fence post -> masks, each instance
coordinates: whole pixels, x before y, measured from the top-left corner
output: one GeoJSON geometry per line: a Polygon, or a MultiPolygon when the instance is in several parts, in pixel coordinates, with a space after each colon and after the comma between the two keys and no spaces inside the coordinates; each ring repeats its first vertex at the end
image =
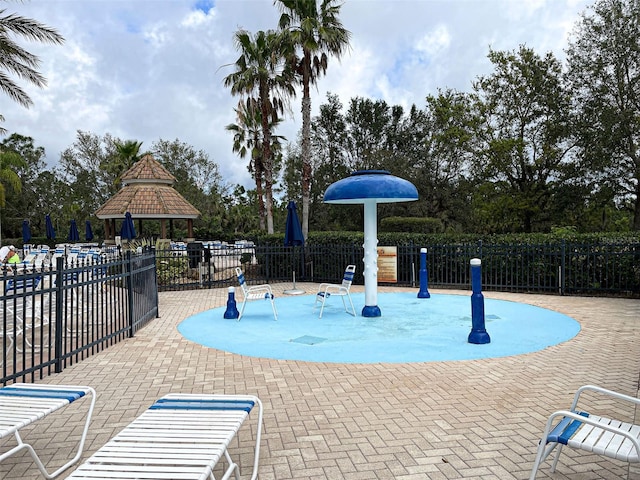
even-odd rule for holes
{"type": "Polygon", "coordinates": [[[132,266],[132,254],[130,250],[127,250],[125,257],[125,265],[126,285],[127,285],[126,289],[128,293],[128,314],[129,336],[130,338],[134,337],[134,328],[133,315],[134,301],[133,296],[134,292],[133,289],[132,266]]]}
{"type": "Polygon", "coordinates": [[[566,241],[564,238],[561,243],[561,256],[560,275],[559,284],[560,294],[563,295],[565,294],[565,287],[566,265],[566,241]]]}
{"type": "MultiPolygon", "coordinates": [[[[157,262],[156,251],[154,247],[152,250],[153,257],[152,262],[153,260],[153,268],[154,290],[154,300],[156,307],[156,318],[160,318],[159,309],[159,302],[158,285],[157,266],[157,262]]],[[[211,273],[209,270],[209,288],[211,288],[211,273]]],[[[210,270],[210,265],[209,268],[210,270]]]]}
{"type": "Polygon", "coordinates": [[[55,284],[56,294],[55,313],[56,311],[55,324],[54,355],[55,361],[55,365],[54,369],[55,373],[62,373],[62,353],[63,333],[64,331],[62,323],[63,316],[64,290],[64,257],[61,256],[56,259],[56,279],[55,284]]]}

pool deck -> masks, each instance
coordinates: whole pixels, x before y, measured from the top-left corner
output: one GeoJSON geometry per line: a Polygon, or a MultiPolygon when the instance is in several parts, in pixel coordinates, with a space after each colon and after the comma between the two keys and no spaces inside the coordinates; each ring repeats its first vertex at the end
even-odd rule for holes
{"type": "MultiPolygon", "coordinates": [[[[554,296],[484,292],[485,297],[524,302],[565,313],[581,322],[582,331],[570,341],[533,353],[493,359],[401,364],[332,364],[250,358],[204,347],[182,338],[175,327],[188,316],[226,304],[227,289],[160,293],[160,317],[127,340],[38,383],[86,384],[96,388],[98,399],[83,458],[87,458],[159,397],[170,392],[255,394],[264,402],[265,414],[259,480],[316,479],[366,480],[371,479],[528,479],[545,420],[552,411],[569,407],[574,391],[583,384],[595,384],[635,396],[640,396],[640,300],[628,299],[554,296]]],[[[47,465],[60,465],[81,434],[82,417],[72,415],[73,405],[42,420],[23,437],[34,445],[47,465]]],[[[549,475],[549,461],[544,463],[537,478],[570,479],[640,479],[640,468],[565,448],[556,473],[549,475]]],[[[0,462],[0,479],[42,479],[27,453],[0,462]]],[[[232,445],[231,450],[239,453],[245,479],[251,468],[251,432],[242,427],[239,445],[232,445]]],[[[640,411],[620,408],[605,402],[598,407],[612,408],[640,423],[640,411]]],[[[314,293],[317,285],[298,283],[297,288],[314,293]]],[[[292,284],[275,284],[276,293],[292,288],[292,284]]],[[[429,290],[433,293],[456,293],[470,295],[469,291],[429,290]]],[[[5,451],[9,441],[0,439],[0,451],[5,451]]]]}

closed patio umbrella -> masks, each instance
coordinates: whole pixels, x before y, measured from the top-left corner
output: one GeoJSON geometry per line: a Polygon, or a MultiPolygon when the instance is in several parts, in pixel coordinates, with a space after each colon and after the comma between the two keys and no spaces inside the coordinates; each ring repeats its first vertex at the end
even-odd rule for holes
{"type": "Polygon", "coordinates": [[[122,225],[120,235],[122,239],[130,240],[136,237],[136,233],[135,228],[130,212],[126,211],[125,218],[122,225]]]}
{"type": "Polygon", "coordinates": [[[89,220],[87,220],[85,226],[85,239],[86,241],[90,241],[93,240],[94,236],[92,231],[92,227],[91,224],[89,220]]]}
{"type": "MultiPolygon", "coordinates": [[[[289,201],[287,208],[287,213],[285,229],[284,245],[294,247],[304,245],[304,237],[302,231],[301,226],[297,212],[297,208],[294,201],[289,201]]],[[[295,247],[292,253],[293,279],[293,289],[285,290],[284,293],[291,294],[301,294],[305,291],[296,288],[295,277],[295,247]]]]}
{"type": "Polygon", "coordinates": [[[73,242],[77,242],[81,239],[80,238],[76,222],[75,220],[71,220],[70,228],[68,236],[68,241],[73,242]]]}
{"type": "Polygon", "coordinates": [[[289,246],[304,245],[304,238],[301,227],[297,212],[297,208],[294,201],[290,201],[287,206],[287,213],[285,234],[284,245],[289,246]]]}
{"type": "Polygon", "coordinates": [[[51,240],[55,239],[56,234],[49,214],[45,215],[46,234],[47,239],[51,240]]]}
{"type": "Polygon", "coordinates": [[[32,237],[31,232],[29,221],[25,219],[22,224],[22,228],[23,244],[28,244],[32,237]]]}

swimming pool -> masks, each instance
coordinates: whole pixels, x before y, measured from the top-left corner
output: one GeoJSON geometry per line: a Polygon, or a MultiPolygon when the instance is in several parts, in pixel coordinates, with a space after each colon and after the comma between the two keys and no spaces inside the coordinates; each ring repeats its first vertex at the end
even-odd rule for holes
{"type": "MultiPolygon", "coordinates": [[[[532,352],[570,340],[580,332],[580,324],[570,317],[554,311],[522,303],[485,298],[485,323],[492,342],[483,345],[469,344],[467,339],[471,329],[471,308],[470,295],[432,294],[430,299],[419,299],[412,292],[380,293],[377,301],[383,313],[381,317],[367,318],[360,316],[353,317],[344,311],[341,300],[337,298],[326,304],[322,319],[318,318],[319,309],[314,309],[315,294],[275,298],[279,316],[276,322],[268,302],[256,301],[248,303],[241,321],[223,319],[226,306],[209,310],[187,318],[178,325],[178,330],[185,338],[205,346],[241,355],[274,359],[337,363],[402,363],[477,359],[509,356],[532,352]]],[[[364,304],[364,294],[351,294],[358,313],[364,304]]]]}

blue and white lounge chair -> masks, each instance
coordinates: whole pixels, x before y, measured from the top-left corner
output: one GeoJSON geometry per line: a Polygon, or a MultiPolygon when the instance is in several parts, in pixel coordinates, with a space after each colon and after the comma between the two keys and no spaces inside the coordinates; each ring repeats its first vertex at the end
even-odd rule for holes
{"type": "MultiPolygon", "coordinates": [[[[79,460],[82,454],[96,399],[96,394],[93,388],[84,386],[53,385],[37,384],[24,384],[20,383],[0,388],[0,439],[14,434],[17,445],[4,453],[0,454],[0,462],[26,448],[45,478],[52,479],[58,476],[79,460]],[[91,401],[86,414],[86,420],[77,451],[74,457],[52,473],[48,473],[43,463],[31,445],[24,442],[19,432],[23,428],[68,405],[77,400],[87,396],[91,396],[91,401]]],[[[31,432],[32,437],[36,432],[31,432]]]]}
{"type": "Polygon", "coordinates": [[[353,280],[356,268],[355,265],[348,265],[345,270],[341,284],[321,283],[316,294],[316,299],[314,303],[314,311],[318,302],[321,302],[321,306],[319,318],[322,318],[322,316],[326,300],[332,296],[337,296],[341,297],[345,311],[351,315],[355,316],[355,309],[350,294],[350,290],[353,280]],[[351,309],[350,311],[345,300],[347,296],[351,309]]]}
{"type": "Polygon", "coordinates": [[[215,480],[214,469],[222,457],[226,459],[225,470],[222,479],[228,479],[233,474],[239,480],[239,466],[230,456],[227,449],[256,405],[258,412],[253,460],[252,480],[257,478],[260,449],[263,409],[262,404],[256,396],[247,395],[169,394],[157,401],[74,471],[66,480],[107,479],[152,479],[215,480]]]}
{"type": "Polygon", "coordinates": [[[557,446],[558,450],[552,464],[550,472],[554,473],[563,446],[585,451],[627,462],[636,463],[640,462],[640,425],[604,417],[577,410],[581,394],[588,391],[595,392],[598,397],[606,399],[606,404],[613,405],[617,401],[629,403],[636,409],[640,407],[640,399],[615,392],[591,385],[587,385],[578,389],[569,410],[560,410],[553,413],[549,417],[540,442],[531,474],[530,480],[534,480],[540,465],[557,446]]]}
{"type": "Polygon", "coordinates": [[[270,285],[264,284],[248,286],[245,279],[244,274],[241,268],[236,267],[236,272],[243,294],[243,301],[239,312],[238,321],[240,320],[243,314],[247,301],[256,300],[266,300],[270,301],[274,316],[274,319],[277,320],[277,311],[274,300],[275,298],[270,285]]]}
{"type": "MultiPolygon", "coordinates": [[[[5,300],[2,306],[6,314],[14,320],[16,337],[21,332],[24,336],[24,347],[37,350],[49,342],[49,332],[48,328],[50,321],[48,314],[51,295],[42,293],[43,289],[43,275],[28,273],[14,276],[8,279],[5,285],[5,300]]],[[[21,342],[16,342],[17,351],[22,351],[21,342]]]]}

